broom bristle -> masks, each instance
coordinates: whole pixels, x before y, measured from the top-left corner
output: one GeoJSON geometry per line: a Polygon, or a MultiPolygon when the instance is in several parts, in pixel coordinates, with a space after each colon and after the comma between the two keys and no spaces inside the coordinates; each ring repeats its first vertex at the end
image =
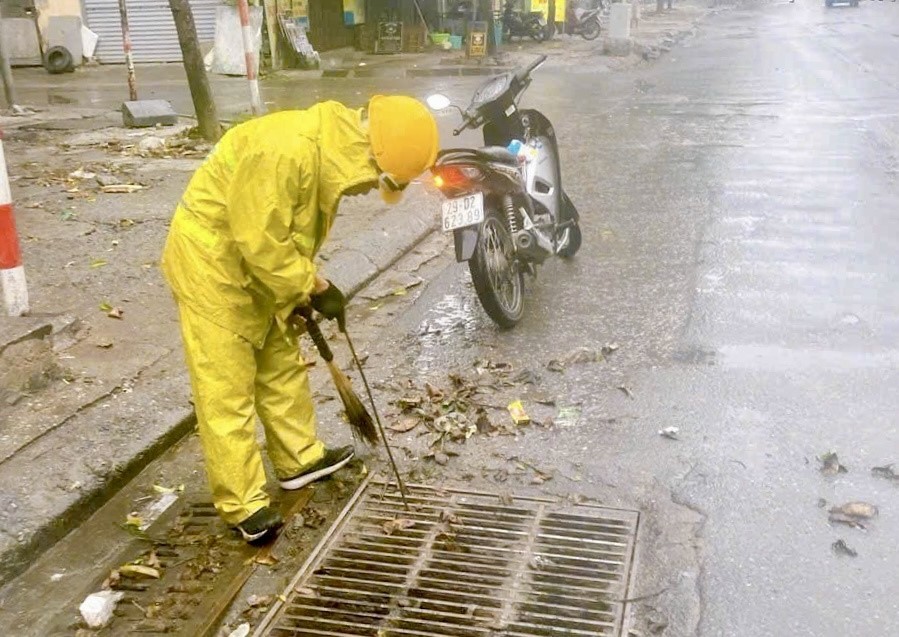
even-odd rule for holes
{"type": "Polygon", "coordinates": [[[371,416],[353,389],[349,380],[332,360],[328,363],[328,367],[346,413],[347,419],[358,437],[373,446],[378,444],[379,438],[377,429],[371,416]]]}

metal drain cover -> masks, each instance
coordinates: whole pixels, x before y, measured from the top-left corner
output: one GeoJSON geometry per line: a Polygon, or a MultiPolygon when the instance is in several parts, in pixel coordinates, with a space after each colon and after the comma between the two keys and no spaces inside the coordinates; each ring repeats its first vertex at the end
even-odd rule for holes
{"type": "Polygon", "coordinates": [[[485,637],[612,636],[621,634],[639,512],[547,500],[409,486],[411,512],[405,511],[395,486],[371,481],[361,486],[340,518],[288,587],[283,599],[258,627],[255,636],[485,637]]]}

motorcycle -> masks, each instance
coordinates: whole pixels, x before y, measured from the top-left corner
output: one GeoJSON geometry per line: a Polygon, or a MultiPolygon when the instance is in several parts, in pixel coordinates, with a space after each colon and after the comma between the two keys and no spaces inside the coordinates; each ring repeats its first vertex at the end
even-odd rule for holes
{"type": "Polygon", "coordinates": [[[453,133],[455,137],[465,130],[481,128],[485,147],[442,149],[432,170],[434,183],[447,199],[442,205],[442,229],[453,234],[457,262],[467,262],[478,299],[489,317],[501,327],[511,328],[522,318],[524,306],[524,273],[536,277],[536,267],[551,256],[572,258],[582,245],[578,211],[562,188],[560,161],[555,131],[547,117],[535,109],[519,109],[518,102],[532,81],[531,73],[546,60],[545,54],[528,66],[490,79],[477,89],[470,104],[464,111],[442,95],[432,95],[426,100],[433,110],[442,111],[454,107],[462,114],[462,123],[453,133]]]}
{"type": "Polygon", "coordinates": [[[516,0],[506,0],[502,16],[502,33],[503,41],[510,41],[514,37],[530,37],[538,42],[544,41],[546,34],[546,24],[542,14],[538,12],[525,13],[515,11],[516,0]]]}
{"type": "Polygon", "coordinates": [[[600,34],[601,30],[601,21],[599,15],[602,9],[601,5],[598,9],[587,9],[577,8],[569,12],[568,19],[566,25],[566,31],[572,35],[579,35],[589,41],[595,40],[600,34]]]}

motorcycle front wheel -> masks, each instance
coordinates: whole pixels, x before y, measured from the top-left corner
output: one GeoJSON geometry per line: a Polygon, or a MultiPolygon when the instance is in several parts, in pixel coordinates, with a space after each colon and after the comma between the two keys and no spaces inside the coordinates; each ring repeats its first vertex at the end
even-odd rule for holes
{"type": "Polygon", "coordinates": [[[601,29],[601,22],[595,17],[588,21],[583,27],[580,33],[585,40],[591,41],[596,39],[600,35],[601,29]]]}
{"type": "Polygon", "coordinates": [[[513,328],[520,320],[523,314],[523,300],[524,286],[523,275],[516,261],[512,239],[505,221],[494,211],[488,211],[481,229],[476,249],[468,263],[472,279],[479,301],[490,318],[502,328],[513,328]]]}

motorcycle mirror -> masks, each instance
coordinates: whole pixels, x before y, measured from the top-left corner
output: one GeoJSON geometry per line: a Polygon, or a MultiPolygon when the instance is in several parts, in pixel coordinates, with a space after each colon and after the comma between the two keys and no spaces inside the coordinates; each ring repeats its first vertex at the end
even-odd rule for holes
{"type": "Polygon", "coordinates": [[[433,110],[440,111],[447,109],[452,105],[450,100],[447,96],[440,94],[432,94],[426,98],[427,105],[433,110]]]}

